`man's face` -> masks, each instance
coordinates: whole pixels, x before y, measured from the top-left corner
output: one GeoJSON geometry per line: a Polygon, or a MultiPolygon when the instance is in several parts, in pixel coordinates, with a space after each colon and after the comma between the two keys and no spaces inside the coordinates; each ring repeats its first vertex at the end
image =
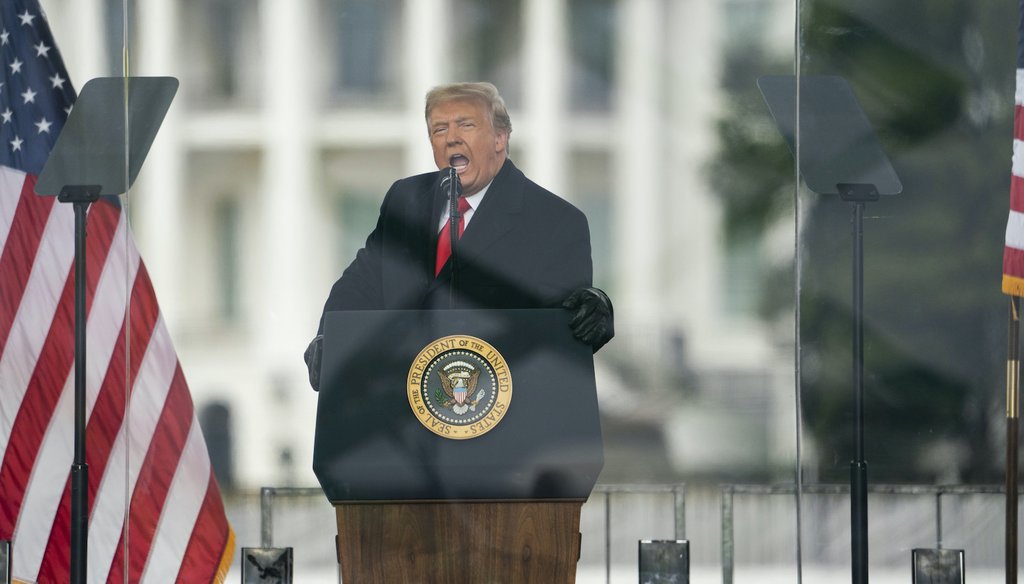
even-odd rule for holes
{"type": "Polygon", "coordinates": [[[508,133],[494,131],[485,103],[475,100],[454,100],[437,104],[429,114],[428,127],[435,163],[439,169],[455,167],[462,183],[464,196],[473,195],[490,183],[505,161],[508,133]]]}

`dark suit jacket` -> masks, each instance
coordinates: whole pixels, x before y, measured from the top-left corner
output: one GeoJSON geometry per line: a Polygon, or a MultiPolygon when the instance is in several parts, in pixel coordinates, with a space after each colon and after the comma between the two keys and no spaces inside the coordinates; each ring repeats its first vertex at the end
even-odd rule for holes
{"type": "Polygon", "coordinates": [[[438,171],[395,181],[383,201],[377,225],[356,257],[332,289],[323,311],[380,309],[469,308],[541,308],[558,306],[574,289],[592,284],[592,265],[589,230],[585,216],[578,209],[528,179],[510,160],[506,160],[457,245],[458,276],[454,307],[450,305],[451,260],[436,278],[434,274],[438,224],[446,197],[437,187],[438,171]]]}

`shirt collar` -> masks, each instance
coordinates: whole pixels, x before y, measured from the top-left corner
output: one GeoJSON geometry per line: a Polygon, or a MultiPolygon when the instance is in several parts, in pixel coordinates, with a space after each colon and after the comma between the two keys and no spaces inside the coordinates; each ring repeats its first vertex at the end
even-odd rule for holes
{"type": "Polygon", "coordinates": [[[474,211],[477,209],[488,190],[493,183],[493,179],[492,182],[487,184],[486,186],[474,195],[464,197],[474,211]]]}

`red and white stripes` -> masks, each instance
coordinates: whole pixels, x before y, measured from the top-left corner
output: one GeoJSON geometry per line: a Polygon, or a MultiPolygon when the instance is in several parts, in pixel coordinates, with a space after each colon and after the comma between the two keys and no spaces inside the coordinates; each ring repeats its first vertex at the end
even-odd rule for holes
{"type": "Polygon", "coordinates": [[[1017,68],[1016,80],[1012,168],[1010,208],[1005,237],[1003,268],[1002,291],[1007,294],[1024,297],[1024,69],[1017,68]]]}
{"type": "MultiPolygon", "coordinates": [[[[87,258],[87,452],[90,510],[88,570],[89,582],[123,582],[126,569],[129,582],[168,582],[203,582],[222,581],[235,546],[183,373],[157,305],[154,291],[117,203],[102,201],[91,205],[88,225],[87,258]]],[[[32,193],[35,177],[0,166],[0,452],[0,539],[13,539],[14,576],[37,582],[67,582],[70,535],[69,475],[73,457],[74,278],[73,274],[74,232],[72,207],[32,193]]]]}

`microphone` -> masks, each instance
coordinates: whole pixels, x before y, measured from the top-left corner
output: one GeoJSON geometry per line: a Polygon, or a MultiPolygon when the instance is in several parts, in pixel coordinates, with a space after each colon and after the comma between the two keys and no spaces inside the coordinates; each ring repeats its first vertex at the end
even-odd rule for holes
{"type": "Polygon", "coordinates": [[[462,195],[462,185],[456,170],[452,166],[442,170],[442,176],[440,184],[441,189],[448,195],[449,201],[453,201],[462,195]]]}
{"type": "Polygon", "coordinates": [[[449,301],[449,308],[456,308],[455,292],[458,287],[458,243],[457,227],[460,221],[461,215],[458,210],[457,200],[462,195],[462,185],[455,167],[449,167],[442,171],[441,188],[447,192],[449,213],[448,232],[451,253],[450,258],[451,270],[450,274],[449,301]]]}

